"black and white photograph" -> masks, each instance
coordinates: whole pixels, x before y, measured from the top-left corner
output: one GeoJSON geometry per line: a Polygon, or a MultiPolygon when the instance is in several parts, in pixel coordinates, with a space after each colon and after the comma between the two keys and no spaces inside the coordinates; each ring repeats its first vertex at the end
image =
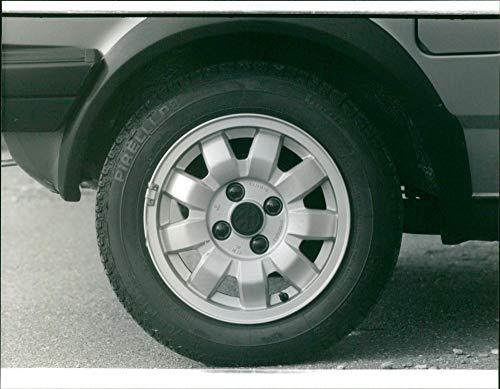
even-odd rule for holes
{"type": "Polygon", "coordinates": [[[2,13],[1,152],[1,388],[381,388],[498,388],[499,294],[499,177],[500,1],[59,1],[4,1],[2,13]]]}

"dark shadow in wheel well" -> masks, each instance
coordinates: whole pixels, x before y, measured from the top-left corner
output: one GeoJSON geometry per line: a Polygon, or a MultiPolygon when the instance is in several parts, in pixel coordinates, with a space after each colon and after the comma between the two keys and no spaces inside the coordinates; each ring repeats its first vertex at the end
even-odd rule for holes
{"type": "Polygon", "coordinates": [[[122,127],[126,119],[148,99],[149,92],[160,83],[165,83],[193,69],[211,64],[239,60],[267,61],[295,66],[326,80],[345,92],[362,109],[379,131],[396,165],[401,183],[430,195],[437,195],[437,185],[432,167],[426,154],[418,129],[414,127],[411,113],[405,105],[405,97],[401,95],[377,74],[341,54],[323,46],[293,37],[251,33],[204,39],[167,53],[159,58],[152,59],[150,63],[133,74],[114,95],[102,112],[95,124],[90,136],[89,146],[85,152],[83,180],[96,180],[106,156],[118,132],[122,127]]]}

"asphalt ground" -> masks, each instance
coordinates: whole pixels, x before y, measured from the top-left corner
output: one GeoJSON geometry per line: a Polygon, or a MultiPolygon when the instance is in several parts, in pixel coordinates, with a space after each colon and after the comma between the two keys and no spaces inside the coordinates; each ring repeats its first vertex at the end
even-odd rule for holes
{"type": "MultiPolygon", "coordinates": [[[[170,351],[148,336],[124,310],[111,289],[100,262],[94,228],[95,191],[85,190],[80,203],[66,203],[35,182],[16,166],[1,170],[1,367],[185,368],[205,366],[170,351]]],[[[438,237],[405,235],[399,261],[393,278],[378,304],[359,328],[325,354],[304,364],[285,367],[290,368],[327,368],[348,369],[381,368],[498,369],[498,242],[470,242],[455,246],[443,246],[438,237]]]]}

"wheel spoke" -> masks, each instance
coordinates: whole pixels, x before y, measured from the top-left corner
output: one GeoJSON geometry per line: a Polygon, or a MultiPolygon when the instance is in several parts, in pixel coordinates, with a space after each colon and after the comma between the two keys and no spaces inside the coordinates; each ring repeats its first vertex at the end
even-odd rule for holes
{"type": "Polygon", "coordinates": [[[326,240],[334,238],[336,236],[337,226],[337,214],[334,212],[329,210],[301,209],[303,210],[294,211],[289,213],[288,233],[305,239],[314,240],[326,240]]]}
{"type": "Polygon", "coordinates": [[[213,195],[213,191],[199,179],[179,170],[175,170],[166,187],[165,190],[170,196],[185,206],[196,208],[205,211],[213,195]]]}
{"type": "Polygon", "coordinates": [[[288,203],[303,197],[309,193],[322,183],[326,176],[314,158],[308,157],[292,169],[283,175],[283,177],[277,185],[277,188],[288,203]]]}
{"type": "Polygon", "coordinates": [[[248,176],[258,178],[268,182],[277,164],[282,143],[282,137],[278,134],[266,131],[260,130],[254,138],[251,147],[248,158],[249,167],[248,176]]]}
{"type": "Polygon", "coordinates": [[[263,309],[267,307],[268,294],[267,287],[267,278],[261,261],[243,261],[239,263],[238,276],[238,280],[240,299],[241,305],[246,309],[263,309]]]}
{"type": "Polygon", "coordinates": [[[210,239],[205,219],[188,219],[168,225],[162,229],[162,232],[167,252],[174,252],[192,249],[202,244],[210,239]]]}
{"type": "Polygon", "coordinates": [[[225,135],[224,134],[220,134],[201,143],[203,157],[210,175],[221,185],[223,185],[239,176],[239,172],[237,160],[225,135]]]}
{"type": "Polygon", "coordinates": [[[213,248],[212,250],[203,255],[193,272],[188,280],[189,284],[206,298],[209,298],[217,289],[217,288],[223,280],[228,271],[232,261],[216,248],[213,248]]]}
{"type": "Polygon", "coordinates": [[[318,273],[318,271],[313,263],[298,251],[293,248],[284,242],[272,253],[271,260],[281,275],[290,282],[300,291],[304,290],[307,285],[311,282],[318,273]]]}

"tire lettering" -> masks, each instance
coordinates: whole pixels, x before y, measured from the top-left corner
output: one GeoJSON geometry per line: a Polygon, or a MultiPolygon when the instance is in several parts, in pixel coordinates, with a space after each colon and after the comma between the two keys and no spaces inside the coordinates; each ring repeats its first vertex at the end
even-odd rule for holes
{"type": "Polygon", "coordinates": [[[146,134],[142,134],[142,136],[141,138],[141,133],[137,133],[134,137],[134,138],[138,143],[142,144],[145,140],[146,138],[146,134]]]}
{"type": "Polygon", "coordinates": [[[126,153],[124,153],[120,158],[120,162],[126,167],[130,167],[130,161],[132,160],[132,156],[126,153]]]}
{"type": "Polygon", "coordinates": [[[144,120],[141,127],[136,132],[132,138],[130,139],[122,150],[122,154],[120,157],[116,167],[116,170],[113,177],[115,181],[123,183],[127,172],[135,155],[140,150],[141,146],[147,139],[160,125],[164,120],[168,113],[176,109],[180,106],[176,99],[172,99],[162,107],[144,120]]]}
{"type": "Polygon", "coordinates": [[[140,143],[138,143],[132,139],[127,143],[127,150],[134,154],[138,151],[140,147],[140,143]]]}
{"type": "Polygon", "coordinates": [[[124,182],[124,172],[121,170],[116,170],[114,176],[114,180],[121,182],[124,182]]]}
{"type": "Polygon", "coordinates": [[[152,120],[148,118],[148,120],[144,122],[143,126],[142,127],[143,132],[147,134],[148,135],[152,134],[152,133],[156,127],[154,122],[150,121],[152,120]]]}

